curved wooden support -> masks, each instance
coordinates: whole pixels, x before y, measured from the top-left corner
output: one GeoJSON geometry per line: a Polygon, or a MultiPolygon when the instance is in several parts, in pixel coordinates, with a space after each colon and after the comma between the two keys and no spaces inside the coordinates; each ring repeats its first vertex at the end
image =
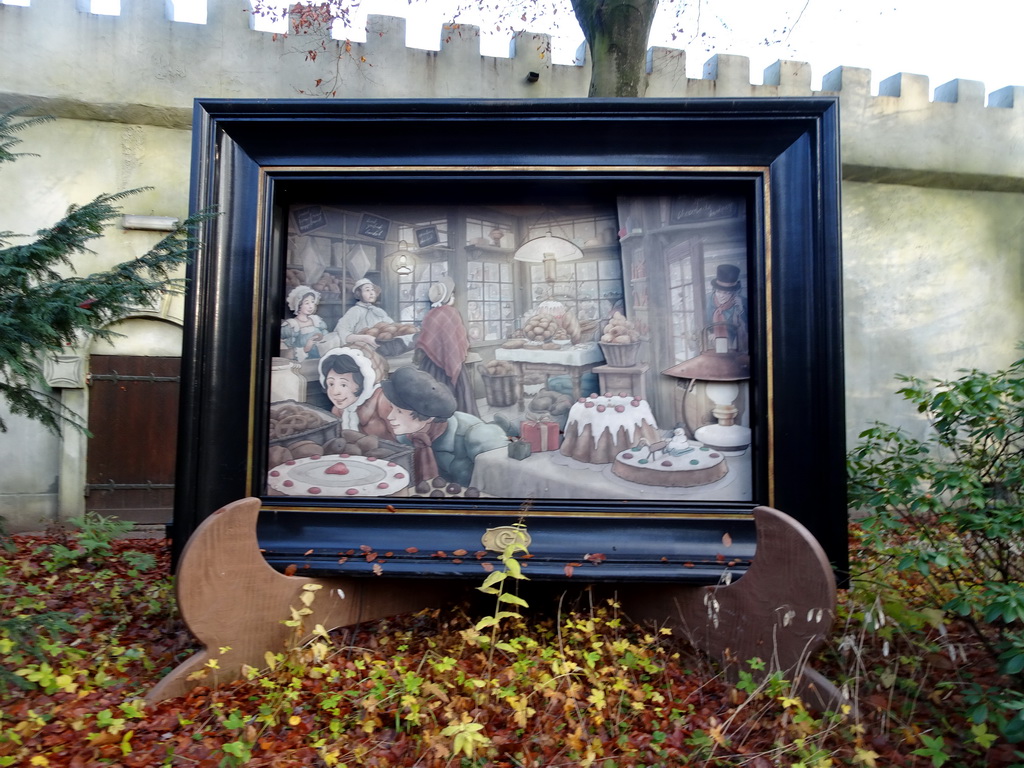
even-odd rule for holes
{"type": "Polygon", "coordinates": [[[808,705],[822,710],[837,710],[843,700],[835,686],[806,664],[825,641],[834,622],[837,596],[835,579],[827,557],[813,535],[799,522],[774,508],[759,507],[754,510],[757,535],[756,553],[748,572],[731,584],[695,588],[684,585],[658,585],[630,595],[622,605],[633,618],[673,623],[696,647],[723,662],[733,680],[750,659],[758,658],[766,663],[762,676],[780,669],[808,705]]]}
{"type": "MultiPolygon", "coordinates": [[[[177,596],[182,617],[204,648],[176,668],[147,694],[153,702],[186,694],[192,687],[239,679],[243,665],[263,668],[266,652],[283,650],[294,632],[282,623],[301,605],[305,585],[321,584],[305,626],[332,629],[436,605],[453,591],[450,582],[419,582],[412,590],[407,579],[310,578],[284,575],[271,568],[260,554],[256,531],[260,499],[249,498],[230,503],[205,520],[194,532],[183,551],[177,574],[177,596]],[[189,679],[206,668],[202,679],[189,679]]],[[[810,707],[836,710],[843,701],[836,687],[805,664],[827,638],[835,616],[836,586],[830,565],[820,545],[801,524],[778,510],[762,506],[754,510],[758,544],[752,565],[743,577],[732,584],[703,587],[680,585],[646,585],[633,591],[620,590],[625,608],[633,618],[673,624],[700,649],[725,662],[733,678],[748,660],[759,657],[767,665],[762,674],[781,669],[810,707]]]]}
{"type": "Polygon", "coordinates": [[[283,650],[294,630],[281,623],[290,617],[292,608],[302,608],[301,595],[306,584],[321,584],[304,624],[310,628],[318,624],[331,629],[424,608],[439,602],[443,593],[437,585],[421,584],[410,590],[408,580],[386,579],[309,578],[282,575],[266,563],[260,552],[255,529],[260,506],[259,498],[246,498],[226,505],[201,523],[184,547],[177,573],[177,600],[184,621],[204,648],[174,669],[147,694],[147,700],[154,702],[183,695],[196,686],[240,679],[243,665],[265,667],[265,653],[283,650]],[[205,667],[207,673],[201,680],[188,678],[205,667]]]}

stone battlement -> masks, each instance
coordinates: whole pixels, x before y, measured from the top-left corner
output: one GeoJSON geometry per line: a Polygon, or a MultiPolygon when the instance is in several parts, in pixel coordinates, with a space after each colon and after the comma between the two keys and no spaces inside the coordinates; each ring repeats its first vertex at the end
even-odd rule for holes
{"type": "MultiPolygon", "coordinates": [[[[296,97],[377,98],[545,98],[586,96],[590,66],[551,64],[549,36],[524,32],[514,38],[510,59],[480,55],[479,29],[464,25],[443,27],[439,52],[406,47],[405,19],[369,16],[365,44],[252,30],[251,15],[228,3],[210,3],[207,24],[168,21],[161,3],[125,0],[121,17],[79,12],[75,0],[34,0],[30,7],[0,5],[0,37],[5,63],[0,85],[0,110],[18,106],[62,117],[189,129],[194,98],[271,98],[296,97]]],[[[718,54],[705,63],[698,76],[690,77],[684,51],[655,47],[648,54],[648,97],[719,98],[838,96],[841,109],[845,178],[1020,192],[1024,182],[1024,86],[1007,86],[987,94],[979,81],[955,80],[938,87],[932,100],[927,76],[900,73],[882,80],[873,96],[870,70],[842,67],[824,76],[822,91],[812,90],[809,64],[781,60],[765,70],[763,84],[751,84],[749,58],[718,54]]]]}

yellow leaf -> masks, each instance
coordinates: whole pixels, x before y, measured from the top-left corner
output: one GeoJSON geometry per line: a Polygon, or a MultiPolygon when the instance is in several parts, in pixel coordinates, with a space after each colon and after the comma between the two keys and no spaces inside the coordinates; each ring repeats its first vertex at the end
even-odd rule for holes
{"type": "Polygon", "coordinates": [[[513,578],[518,579],[522,579],[524,578],[521,571],[521,564],[514,558],[510,557],[502,562],[505,565],[507,574],[513,578]]]}
{"type": "Polygon", "coordinates": [[[880,757],[880,755],[872,750],[868,749],[857,748],[854,757],[854,762],[863,764],[871,768],[876,768],[876,759],[880,757]]]}
{"type": "Polygon", "coordinates": [[[298,725],[302,722],[300,716],[292,715],[288,721],[289,725],[293,727],[298,725]]]}
{"type": "Polygon", "coordinates": [[[722,726],[718,726],[716,725],[709,729],[709,735],[719,746],[725,746],[728,740],[724,733],[722,726]]]}
{"type": "Polygon", "coordinates": [[[795,707],[799,709],[803,709],[802,701],[798,698],[794,698],[785,696],[780,696],[779,700],[784,708],[795,707]]]}
{"type": "Polygon", "coordinates": [[[584,734],[581,727],[578,725],[573,733],[566,736],[566,743],[572,750],[581,751],[586,747],[586,743],[584,740],[584,734]]]}
{"type": "Polygon", "coordinates": [[[30,761],[30,765],[35,766],[49,766],[49,759],[42,755],[38,755],[33,757],[30,761]]]}
{"type": "Polygon", "coordinates": [[[78,685],[70,675],[64,674],[59,676],[55,679],[55,683],[65,692],[70,693],[76,692],[78,685]]]}

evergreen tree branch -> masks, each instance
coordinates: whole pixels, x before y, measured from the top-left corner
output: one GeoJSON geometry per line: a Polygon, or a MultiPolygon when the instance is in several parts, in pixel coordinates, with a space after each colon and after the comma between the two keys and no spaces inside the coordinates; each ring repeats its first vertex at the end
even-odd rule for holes
{"type": "MultiPolygon", "coordinates": [[[[56,435],[67,425],[89,434],[81,419],[49,391],[43,367],[47,355],[55,355],[92,337],[108,339],[117,334],[108,327],[138,309],[152,306],[161,295],[184,291],[184,279],[171,276],[187,264],[200,247],[196,227],[216,214],[212,211],[202,211],[187,218],[144,255],[82,278],[75,274],[74,256],[93,253],[88,247],[120,213],[120,202],[142,189],[100,195],[85,205],[73,205],[55,225],[37,232],[34,240],[10,246],[14,233],[0,230],[0,401],[6,402],[11,412],[37,421],[56,435]]],[[[44,116],[20,119],[21,110],[0,114],[0,165],[26,155],[11,151],[23,140],[14,134],[54,118],[44,116]]],[[[0,432],[7,432],[7,424],[0,416],[0,432]]]]}
{"type": "MultiPolygon", "coordinates": [[[[121,212],[117,202],[139,190],[132,190],[111,195],[102,195],[86,205],[72,207],[62,221],[38,233],[38,238],[30,243],[0,249],[0,380],[0,394],[14,412],[36,420],[57,434],[66,423],[84,432],[86,427],[47,393],[41,355],[56,354],[90,336],[109,338],[115,334],[107,326],[140,308],[151,306],[162,294],[183,292],[184,280],[170,275],[188,263],[199,246],[195,228],[215,214],[205,210],[189,217],[145,254],[107,270],[84,277],[62,277],[56,266],[75,267],[70,256],[90,252],[85,244],[101,235],[105,226],[121,212]]],[[[0,417],[0,432],[8,431],[5,421],[0,417]]]]}

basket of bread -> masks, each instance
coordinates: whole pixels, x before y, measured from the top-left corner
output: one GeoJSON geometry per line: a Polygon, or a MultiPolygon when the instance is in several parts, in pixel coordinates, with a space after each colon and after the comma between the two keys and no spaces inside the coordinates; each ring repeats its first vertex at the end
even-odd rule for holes
{"type": "Polygon", "coordinates": [[[269,441],[270,446],[284,446],[307,442],[321,445],[337,435],[339,420],[328,412],[310,405],[290,400],[272,403],[270,411],[269,441]]]}
{"type": "Polygon", "coordinates": [[[600,345],[605,357],[607,365],[615,367],[628,367],[636,365],[640,344],[640,336],[633,323],[620,313],[615,311],[603,330],[600,340],[600,345]]]}
{"type": "Polygon", "coordinates": [[[484,385],[485,397],[488,404],[493,407],[505,407],[513,405],[517,402],[518,396],[517,378],[514,371],[514,366],[510,361],[496,360],[490,360],[485,363],[481,372],[481,378],[484,385]]]}

